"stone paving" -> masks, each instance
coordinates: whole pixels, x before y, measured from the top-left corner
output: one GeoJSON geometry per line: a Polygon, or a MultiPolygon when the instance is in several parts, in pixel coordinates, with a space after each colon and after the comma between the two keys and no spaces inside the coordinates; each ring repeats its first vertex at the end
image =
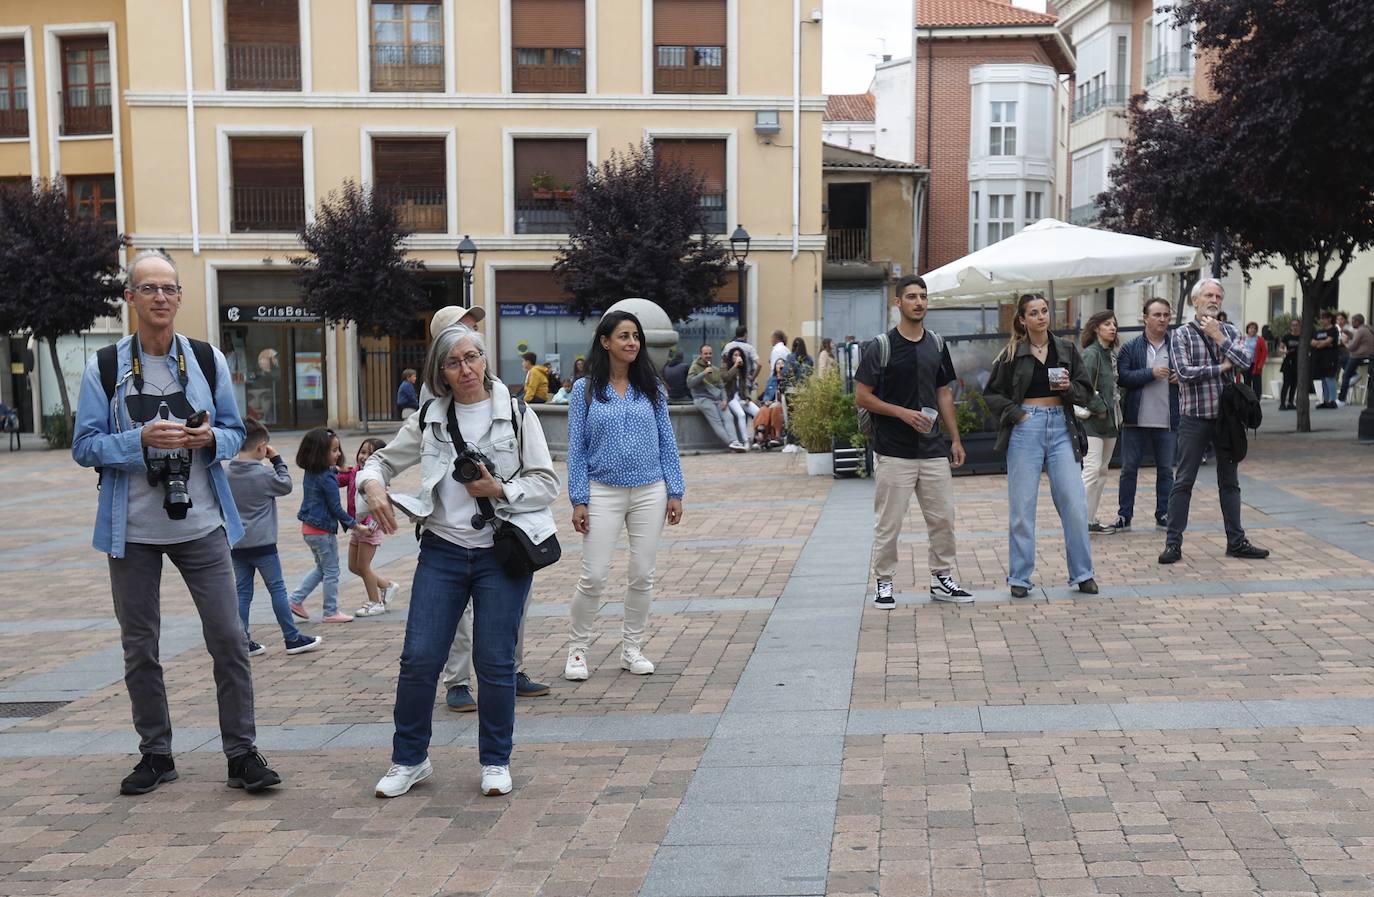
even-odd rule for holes
{"type": "MultiPolygon", "coordinates": [[[[181,778],[140,799],[117,795],[135,749],[104,560],[89,548],[95,477],[58,452],[0,454],[0,572],[12,585],[0,634],[0,894],[401,895],[700,895],[855,894],[1022,897],[1093,894],[1300,897],[1374,893],[1374,493],[1369,447],[1353,445],[1354,409],[1317,415],[1322,432],[1295,437],[1276,413],[1242,468],[1246,529],[1275,555],[1264,563],[1226,559],[1211,469],[1203,468],[1182,564],[1157,566],[1162,537],[1150,526],[1093,541],[1101,595],[1091,599],[1064,588],[1063,546],[1046,488],[1040,497],[1037,590],[1024,602],[1006,597],[1005,479],[956,479],[960,576],[980,600],[957,608],[928,601],[923,523],[914,505],[899,552],[898,608],[884,613],[867,604],[872,484],[805,477],[799,455],[702,456],[684,459],[688,491],[684,524],[665,533],[646,652],[659,664],[652,678],[617,671],[618,595],[608,589],[587,683],[561,681],[563,638],[580,545],[565,537],[566,560],[537,578],[527,626],[527,671],[554,684],[551,696],[519,701],[511,797],[479,797],[475,719],[447,712],[436,693],[435,777],[399,800],[379,801],[370,791],[389,760],[390,712],[415,545],[406,533],[387,540],[377,567],[404,584],[396,610],[380,618],[304,627],[325,637],[325,650],[296,658],[283,655],[264,595],[254,604],[253,631],[271,653],[254,660],[260,745],[287,782],[255,797],[224,788],[209,664],[187,594],[175,574],[164,577],[163,649],[181,778]],[[62,702],[27,713],[19,702],[62,702]]],[[[308,568],[290,497],[281,500],[282,552],[289,585],[308,568]]],[[[346,574],[340,603],[357,606],[363,589],[346,574]]],[[[1141,472],[1140,498],[1152,502],[1153,473],[1141,472]]],[[[1098,516],[1114,514],[1114,475],[1098,516]]],[[[290,460],[297,438],[281,433],[277,446],[290,460]]],[[[610,582],[624,581],[622,554],[610,582]]]]}

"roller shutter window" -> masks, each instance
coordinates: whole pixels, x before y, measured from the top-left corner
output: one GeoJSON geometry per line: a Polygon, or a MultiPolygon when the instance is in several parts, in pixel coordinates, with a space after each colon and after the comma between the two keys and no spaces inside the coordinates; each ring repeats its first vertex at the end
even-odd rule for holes
{"type": "Polygon", "coordinates": [[[587,150],[585,138],[564,139],[518,139],[514,141],[513,171],[515,199],[515,232],[564,234],[570,231],[572,223],[571,191],[576,189],[584,179],[587,167],[587,150]]]}
{"type": "Polygon", "coordinates": [[[585,65],[585,5],[583,0],[512,0],[511,21],[513,77],[513,92],[575,93],[586,92],[585,65]]]}
{"type": "Polygon", "coordinates": [[[305,222],[303,150],[301,137],[234,137],[230,139],[232,205],[231,230],[236,232],[249,231],[292,232],[300,228],[305,222]]]}
{"type": "Polygon", "coordinates": [[[535,302],[566,303],[570,296],[557,281],[550,270],[509,270],[496,272],[495,297],[497,302],[535,302]]]}
{"type": "Polygon", "coordinates": [[[389,138],[373,140],[373,184],[377,198],[396,207],[402,227],[411,232],[442,233],[447,229],[447,207],[446,184],[447,157],[444,140],[428,138],[389,138]]]}
{"type": "Polygon", "coordinates": [[[226,87],[231,90],[280,90],[297,91],[301,89],[299,8],[297,0],[225,0],[226,58],[226,87]]]}
{"type": "Polygon", "coordinates": [[[721,139],[655,139],[652,144],[656,160],[661,164],[676,164],[683,168],[692,170],[702,181],[701,205],[706,215],[706,233],[726,233],[727,192],[726,175],[726,141],[721,139]]]}
{"type": "Polygon", "coordinates": [[[655,93],[685,93],[722,94],[726,92],[725,60],[727,48],[726,0],[654,0],[655,93]]]}

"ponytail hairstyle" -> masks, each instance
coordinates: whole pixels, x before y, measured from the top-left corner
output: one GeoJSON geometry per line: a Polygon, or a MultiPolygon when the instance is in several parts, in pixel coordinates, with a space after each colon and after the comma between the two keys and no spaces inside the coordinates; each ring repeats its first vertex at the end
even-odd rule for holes
{"type": "Polygon", "coordinates": [[[1012,332],[1007,344],[999,355],[998,360],[1012,361],[1015,357],[1021,343],[1028,341],[1028,332],[1025,326],[1023,319],[1027,306],[1034,301],[1046,301],[1044,297],[1038,294],[1027,293],[1019,296],[1016,312],[1012,322],[1012,332]]]}

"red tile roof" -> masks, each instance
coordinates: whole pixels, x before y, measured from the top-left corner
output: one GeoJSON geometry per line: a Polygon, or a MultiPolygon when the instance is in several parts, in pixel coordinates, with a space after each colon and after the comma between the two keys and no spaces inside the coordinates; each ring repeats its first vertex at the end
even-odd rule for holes
{"type": "Polygon", "coordinates": [[[827,96],[826,110],[824,116],[824,121],[865,121],[870,122],[875,120],[875,100],[872,93],[862,94],[839,94],[827,96]]]}
{"type": "Polygon", "coordinates": [[[1057,16],[1039,13],[1013,6],[1008,0],[921,0],[918,6],[919,27],[958,27],[1032,25],[1053,25],[1057,20],[1057,16]]]}

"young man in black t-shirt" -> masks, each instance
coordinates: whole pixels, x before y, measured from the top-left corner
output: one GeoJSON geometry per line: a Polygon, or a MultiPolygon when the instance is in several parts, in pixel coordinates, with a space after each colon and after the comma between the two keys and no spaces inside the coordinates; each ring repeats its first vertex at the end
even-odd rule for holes
{"type": "Polygon", "coordinates": [[[923,327],[929,301],[924,281],[913,274],[897,282],[895,303],[901,315],[898,325],[886,334],[888,363],[883,366],[882,336],[868,344],[855,376],[855,402],[873,415],[875,467],[875,528],[872,564],[876,582],[874,605],[887,610],[894,606],[892,579],[897,563],[896,543],[914,491],[928,527],[930,593],[933,600],[966,603],[974,599],[952,576],[956,552],[951,468],[961,466],[965,457],[957,426],[951,385],[956,379],[950,356],[940,337],[923,327]],[[942,434],[938,422],[942,421],[949,438],[942,434]]]}

